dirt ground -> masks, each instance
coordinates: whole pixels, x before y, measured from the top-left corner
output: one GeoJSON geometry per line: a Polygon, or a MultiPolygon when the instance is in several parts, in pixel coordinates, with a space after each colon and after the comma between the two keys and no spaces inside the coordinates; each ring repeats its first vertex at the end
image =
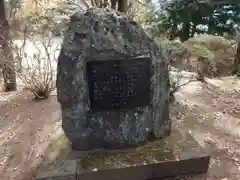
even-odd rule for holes
{"type": "Polygon", "coordinates": [[[39,101],[33,100],[33,96],[29,93],[24,91],[19,91],[8,94],[1,94],[0,97],[0,180],[25,180],[32,179],[32,172],[34,172],[37,165],[41,160],[42,155],[44,151],[47,146],[49,138],[53,132],[55,124],[61,119],[59,104],[57,103],[56,96],[52,96],[51,98],[47,100],[39,101]]]}
{"type": "Polygon", "coordinates": [[[176,96],[177,101],[172,106],[172,110],[171,115],[172,119],[180,128],[190,132],[197,140],[210,153],[211,157],[210,167],[206,180],[240,180],[240,81],[234,78],[224,78],[223,81],[218,79],[212,80],[208,80],[206,85],[199,82],[194,82],[182,88],[180,92],[176,96]]]}
{"type": "MultiPolygon", "coordinates": [[[[181,128],[192,133],[201,145],[204,146],[211,155],[211,161],[209,171],[206,179],[211,180],[240,180],[240,80],[232,78],[226,78],[222,80],[208,80],[206,84],[202,84],[199,82],[193,82],[182,88],[176,95],[176,100],[171,106],[171,117],[174,123],[181,128]]],[[[43,152],[46,148],[49,141],[49,137],[54,133],[54,128],[61,118],[60,109],[54,94],[50,99],[41,101],[35,101],[30,93],[23,91],[20,91],[9,94],[0,94],[0,180],[28,180],[33,179],[32,175],[38,165],[41,161],[43,152]]]]}

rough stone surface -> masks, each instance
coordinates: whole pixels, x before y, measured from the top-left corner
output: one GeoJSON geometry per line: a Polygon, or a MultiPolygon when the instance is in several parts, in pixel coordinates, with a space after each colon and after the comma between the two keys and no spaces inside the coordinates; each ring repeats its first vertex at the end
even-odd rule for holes
{"type": "Polygon", "coordinates": [[[126,15],[104,9],[90,9],[83,13],[79,12],[72,16],[65,35],[60,55],[58,61],[58,68],[57,87],[58,99],[61,105],[62,111],[62,127],[67,136],[72,143],[74,148],[78,150],[85,150],[99,148],[123,148],[136,146],[145,143],[151,137],[158,138],[163,137],[170,133],[171,126],[171,122],[169,118],[168,92],[169,86],[169,78],[167,65],[164,60],[161,49],[154,40],[145,33],[141,26],[126,15]],[[97,112],[95,113],[91,111],[90,107],[88,86],[86,74],[86,63],[90,60],[109,60],[129,58],[139,56],[150,56],[152,60],[152,69],[151,86],[152,94],[151,105],[146,107],[138,107],[128,110],[109,111],[97,112]]]}
{"type": "Polygon", "coordinates": [[[210,160],[209,153],[206,152],[204,148],[199,145],[192,135],[180,130],[175,126],[173,126],[170,136],[147,143],[144,145],[136,148],[116,150],[107,150],[73,151],[71,150],[67,153],[60,153],[57,159],[52,162],[46,161],[43,162],[37,173],[37,180],[58,180],[66,178],[70,178],[72,180],[114,180],[112,179],[125,180],[133,179],[140,180],[155,180],[164,178],[164,180],[207,180],[207,174],[198,175],[198,173],[206,173],[208,170],[210,160]]]}
{"type": "Polygon", "coordinates": [[[41,166],[38,170],[37,177],[36,175],[36,180],[75,180],[76,168],[76,160],[66,160],[58,162],[58,164],[55,164],[51,166],[49,165],[41,165],[41,166]]]}

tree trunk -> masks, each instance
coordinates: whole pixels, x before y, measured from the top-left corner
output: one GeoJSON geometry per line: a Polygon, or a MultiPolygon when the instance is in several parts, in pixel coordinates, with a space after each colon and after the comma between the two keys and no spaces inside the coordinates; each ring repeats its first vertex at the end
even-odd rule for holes
{"type": "MultiPolygon", "coordinates": [[[[110,0],[111,5],[111,9],[117,10],[121,12],[127,12],[128,8],[128,0],[110,0]]],[[[105,7],[107,7],[109,5],[108,0],[91,0],[91,2],[92,6],[100,8],[105,7]]]]}
{"type": "Polygon", "coordinates": [[[236,74],[239,78],[240,76],[240,40],[238,40],[237,44],[237,48],[234,60],[234,65],[233,74],[236,74]]]}
{"type": "Polygon", "coordinates": [[[127,12],[128,6],[128,1],[126,0],[118,0],[118,11],[121,12],[127,12]]]}
{"type": "Polygon", "coordinates": [[[119,0],[111,0],[111,8],[115,10],[116,10],[117,1],[119,0]]]}
{"type": "Polygon", "coordinates": [[[183,26],[180,33],[180,38],[181,42],[187,41],[190,37],[190,22],[185,22],[184,21],[183,26]]]}
{"type": "Polygon", "coordinates": [[[176,38],[177,28],[177,23],[174,19],[173,25],[172,25],[169,37],[170,40],[174,40],[176,38]]]}
{"type": "Polygon", "coordinates": [[[198,25],[194,24],[192,27],[191,32],[191,37],[195,37],[194,36],[196,32],[196,26],[198,25]]]}
{"type": "Polygon", "coordinates": [[[106,8],[108,5],[108,0],[104,0],[103,4],[103,8],[104,6],[106,8]]]}
{"type": "Polygon", "coordinates": [[[0,50],[2,51],[3,55],[0,63],[1,67],[3,70],[4,88],[5,91],[11,91],[16,90],[16,75],[14,69],[14,60],[13,55],[10,48],[9,48],[8,44],[10,40],[9,31],[9,26],[6,16],[4,0],[0,0],[0,50]]]}

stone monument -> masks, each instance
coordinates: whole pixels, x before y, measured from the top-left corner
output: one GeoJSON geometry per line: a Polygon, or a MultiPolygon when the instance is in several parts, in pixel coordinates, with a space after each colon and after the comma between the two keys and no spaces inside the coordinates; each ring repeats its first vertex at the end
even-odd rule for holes
{"type": "Polygon", "coordinates": [[[135,147],[157,138],[161,138],[169,134],[171,129],[171,122],[169,118],[169,104],[168,100],[169,80],[168,67],[162,55],[161,48],[150,36],[146,34],[142,27],[128,16],[124,14],[103,9],[90,9],[83,13],[79,12],[72,16],[65,35],[60,55],[58,61],[57,87],[58,99],[61,105],[62,113],[62,126],[66,135],[71,142],[74,149],[83,151],[91,149],[108,148],[114,149],[121,148],[135,147]]]}
{"type": "MultiPolygon", "coordinates": [[[[210,157],[191,135],[178,129],[169,119],[168,98],[169,82],[168,67],[164,60],[160,47],[144,31],[138,24],[126,15],[103,9],[90,9],[83,13],[76,13],[71,19],[63,43],[58,63],[58,72],[57,83],[58,97],[62,110],[62,126],[65,133],[63,139],[69,139],[74,150],[67,145],[66,153],[59,142],[53,143],[60,154],[49,162],[45,159],[40,166],[36,175],[36,180],[93,180],[97,179],[104,180],[127,180],[134,179],[139,180],[156,179],[196,173],[205,173],[208,169],[210,157]],[[98,149],[97,151],[91,149],[98,149]]],[[[197,180],[205,180],[205,174],[197,176],[197,180]]],[[[50,155],[55,153],[50,150],[50,155]]]]}

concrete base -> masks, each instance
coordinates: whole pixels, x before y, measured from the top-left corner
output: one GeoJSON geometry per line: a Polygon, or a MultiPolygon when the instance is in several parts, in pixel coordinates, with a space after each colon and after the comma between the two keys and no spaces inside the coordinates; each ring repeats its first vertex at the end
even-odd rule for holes
{"type": "Polygon", "coordinates": [[[69,152],[66,156],[60,158],[53,164],[46,164],[41,166],[38,171],[36,179],[39,180],[114,180],[132,180],[133,178],[137,180],[145,180],[174,177],[182,175],[201,173],[206,173],[209,166],[210,157],[191,135],[183,133],[178,130],[173,128],[170,136],[164,139],[151,142],[143,146],[137,148],[124,150],[101,150],[85,152],[73,151],[69,152]]]}

